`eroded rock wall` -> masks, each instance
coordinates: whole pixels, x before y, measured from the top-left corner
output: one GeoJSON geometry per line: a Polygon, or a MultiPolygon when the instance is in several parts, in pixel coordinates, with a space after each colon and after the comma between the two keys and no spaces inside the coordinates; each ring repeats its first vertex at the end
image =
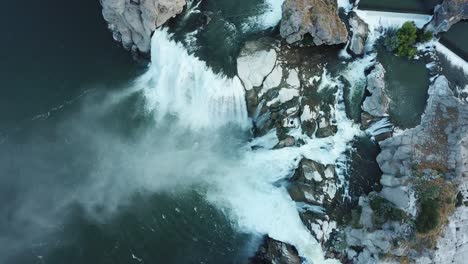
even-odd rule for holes
{"type": "Polygon", "coordinates": [[[168,20],[178,14],[182,12],[186,2],[185,0],[100,0],[103,9],[102,13],[109,26],[109,28],[113,33],[114,39],[122,43],[125,48],[134,51],[132,52],[147,53],[150,51],[151,36],[154,31],[168,20]]]}

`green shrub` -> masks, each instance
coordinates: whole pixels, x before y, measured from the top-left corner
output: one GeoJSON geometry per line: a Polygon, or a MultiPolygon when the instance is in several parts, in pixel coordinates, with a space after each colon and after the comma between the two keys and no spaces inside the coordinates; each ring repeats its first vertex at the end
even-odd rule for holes
{"type": "Polygon", "coordinates": [[[398,39],[398,47],[396,51],[398,56],[407,57],[411,58],[411,57],[415,56],[417,51],[415,47],[413,46],[416,44],[417,36],[417,32],[418,30],[414,23],[415,22],[405,22],[401,28],[397,31],[396,35],[398,39]]]}
{"type": "Polygon", "coordinates": [[[420,33],[418,35],[418,42],[422,42],[422,43],[430,41],[433,37],[433,33],[430,31],[420,31],[420,33]]]}
{"type": "Polygon", "coordinates": [[[434,229],[438,226],[440,221],[439,204],[437,201],[431,199],[429,200],[422,201],[421,206],[421,210],[416,220],[416,228],[419,233],[426,233],[434,229]]]}
{"type": "Polygon", "coordinates": [[[362,212],[362,209],[359,205],[357,208],[352,210],[351,213],[351,223],[350,223],[353,228],[358,229],[362,228],[362,225],[360,224],[360,220],[362,212]]]}
{"type": "Polygon", "coordinates": [[[396,30],[388,30],[384,39],[383,43],[386,49],[389,51],[395,52],[398,56],[411,58],[416,55],[417,51],[415,44],[419,42],[427,42],[433,38],[432,32],[420,30],[419,31],[414,22],[406,22],[400,29],[396,30]]]}
{"type": "Polygon", "coordinates": [[[385,199],[379,196],[375,196],[370,198],[369,204],[373,211],[373,215],[372,219],[374,224],[378,226],[382,225],[389,220],[392,221],[401,221],[406,219],[406,213],[399,209],[395,207],[392,203],[385,199]]]}

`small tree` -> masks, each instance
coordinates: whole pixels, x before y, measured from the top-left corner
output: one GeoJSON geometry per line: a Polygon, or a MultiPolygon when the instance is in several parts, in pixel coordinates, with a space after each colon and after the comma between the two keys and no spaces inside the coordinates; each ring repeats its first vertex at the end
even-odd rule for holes
{"type": "Polygon", "coordinates": [[[418,30],[414,22],[405,22],[402,27],[398,30],[396,34],[398,39],[397,55],[400,56],[405,56],[410,58],[416,55],[417,50],[414,46],[418,37],[418,30]]]}
{"type": "Polygon", "coordinates": [[[418,37],[418,42],[424,43],[430,41],[433,37],[433,33],[430,31],[421,31],[418,37]]]}

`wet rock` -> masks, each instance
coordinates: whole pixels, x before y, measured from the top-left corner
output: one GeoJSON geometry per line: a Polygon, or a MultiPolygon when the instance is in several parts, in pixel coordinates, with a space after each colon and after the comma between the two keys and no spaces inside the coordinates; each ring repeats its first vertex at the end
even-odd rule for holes
{"type": "Polygon", "coordinates": [[[367,24],[354,12],[350,12],[350,16],[349,23],[351,30],[351,34],[352,34],[350,42],[349,49],[351,53],[357,56],[363,55],[364,54],[365,46],[368,36],[369,32],[369,28],[367,24]]]}
{"type": "MultiPolygon", "coordinates": [[[[326,52],[334,50],[330,47],[310,48],[292,46],[267,38],[262,38],[247,43],[241,52],[238,62],[238,75],[242,80],[246,90],[246,100],[249,115],[253,122],[253,132],[256,137],[265,135],[273,129],[276,129],[278,141],[283,141],[278,147],[290,146],[288,137],[302,128],[304,133],[311,137],[315,134],[317,120],[320,116],[320,122],[330,124],[332,121],[321,119],[331,119],[333,115],[329,112],[332,102],[317,95],[317,80],[321,80],[318,76],[323,72],[323,64],[328,56],[326,52]],[[269,52],[272,56],[266,56],[269,52]],[[265,58],[274,58],[270,60],[265,58]]],[[[322,127],[321,134],[328,135],[334,133],[333,127],[328,128],[322,127]]],[[[296,137],[294,145],[300,145],[303,139],[296,137]]]]}
{"type": "Polygon", "coordinates": [[[186,0],[100,0],[103,10],[103,15],[108,24],[109,28],[112,32],[115,40],[121,42],[126,49],[141,53],[148,53],[150,50],[151,36],[154,31],[168,20],[176,15],[181,13],[186,3],[186,0]]]}
{"type": "Polygon", "coordinates": [[[323,138],[327,137],[332,136],[337,133],[337,126],[330,123],[330,119],[325,117],[321,117],[319,122],[318,124],[318,128],[316,132],[316,137],[319,138],[323,138]]]}
{"type": "Polygon", "coordinates": [[[388,97],[385,90],[386,85],[385,82],[385,70],[380,63],[376,63],[373,70],[368,74],[367,79],[367,85],[366,90],[371,95],[365,97],[364,101],[362,105],[362,109],[370,115],[375,117],[379,117],[386,116],[389,106],[390,99],[388,97]]]}
{"type": "MultiPolygon", "coordinates": [[[[319,114],[319,108],[317,105],[305,103],[303,107],[302,108],[302,112],[300,116],[301,126],[303,132],[310,137],[312,137],[316,131],[317,125],[316,119],[318,118],[319,114]]],[[[305,100],[302,101],[305,102],[305,100]]]]}
{"type": "Polygon", "coordinates": [[[238,76],[242,81],[246,90],[248,91],[255,87],[258,87],[262,85],[266,77],[271,73],[276,64],[277,54],[273,47],[266,43],[262,41],[252,41],[246,43],[239,56],[237,60],[237,68],[238,76]]]}
{"type": "Polygon", "coordinates": [[[445,32],[449,30],[451,26],[457,23],[461,20],[468,19],[468,0],[444,0],[441,4],[435,7],[433,17],[429,24],[426,26],[426,30],[432,31],[436,33],[445,32]]]}
{"type": "Polygon", "coordinates": [[[279,263],[296,264],[301,264],[302,262],[295,247],[290,245],[273,239],[269,237],[266,237],[263,243],[259,248],[254,257],[252,257],[249,261],[250,264],[275,264],[279,263]]]}
{"type": "Polygon", "coordinates": [[[314,205],[322,206],[330,204],[335,197],[337,192],[337,189],[335,171],[333,166],[326,166],[311,160],[304,159],[300,162],[299,166],[291,180],[288,189],[292,199],[297,202],[301,202],[314,205]]]}
{"type": "Polygon", "coordinates": [[[370,127],[370,124],[374,122],[375,120],[375,118],[373,116],[366,112],[361,112],[361,118],[360,116],[361,122],[361,127],[364,129],[366,129],[370,127]]]}
{"type": "Polygon", "coordinates": [[[280,29],[280,34],[289,43],[294,43],[303,40],[306,34],[310,34],[315,45],[330,45],[346,43],[348,36],[347,30],[344,24],[340,19],[338,15],[337,4],[336,0],[286,0],[283,5],[283,14],[280,29]]]}
{"type": "Polygon", "coordinates": [[[287,137],[279,142],[275,148],[276,149],[284,148],[286,147],[290,147],[295,145],[295,138],[291,136],[287,136],[287,137]]]}

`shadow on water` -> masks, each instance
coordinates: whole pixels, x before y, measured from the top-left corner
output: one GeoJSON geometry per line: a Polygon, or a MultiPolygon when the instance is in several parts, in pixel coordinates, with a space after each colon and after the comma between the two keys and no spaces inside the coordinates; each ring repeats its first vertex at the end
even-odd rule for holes
{"type": "Polygon", "coordinates": [[[442,2],[442,0],[381,0],[377,1],[373,0],[361,0],[359,3],[359,9],[381,11],[394,12],[415,13],[432,14],[434,7],[442,2]]]}
{"type": "Polygon", "coordinates": [[[380,48],[378,55],[378,61],[381,62],[386,71],[385,78],[386,86],[386,90],[391,101],[389,110],[389,114],[394,124],[398,127],[403,129],[415,127],[420,123],[421,117],[425,109],[426,103],[428,97],[427,92],[430,84],[429,73],[423,60],[411,60],[397,56],[380,48]]]}

